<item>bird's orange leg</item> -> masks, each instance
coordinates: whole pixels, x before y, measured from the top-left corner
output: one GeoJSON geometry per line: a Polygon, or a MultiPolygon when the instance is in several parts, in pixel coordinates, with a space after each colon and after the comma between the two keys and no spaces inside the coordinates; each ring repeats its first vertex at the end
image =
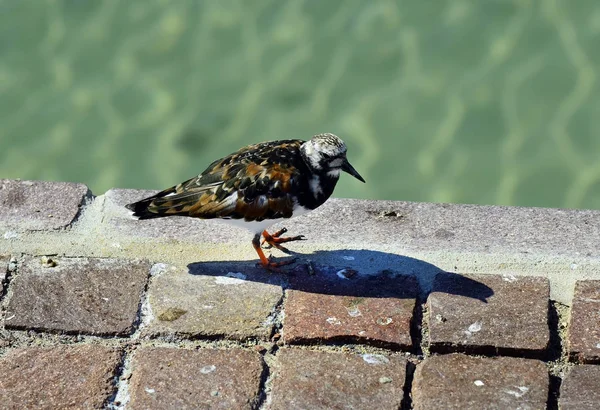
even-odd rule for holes
{"type": "Polygon", "coordinates": [[[266,257],[261,247],[260,239],[261,235],[260,233],[255,235],[252,241],[253,246],[259,257],[261,265],[267,269],[272,270],[277,270],[277,268],[294,263],[296,260],[296,258],[289,260],[279,262],[275,262],[271,261],[271,259],[266,257]]]}
{"type": "Polygon", "coordinates": [[[283,228],[273,234],[269,234],[265,229],[262,234],[264,236],[264,240],[262,241],[263,245],[265,242],[272,246],[273,246],[285,252],[289,252],[288,249],[280,245],[282,243],[299,240],[303,240],[306,238],[302,235],[290,237],[281,237],[281,235],[287,232],[287,228],[283,228]]]}

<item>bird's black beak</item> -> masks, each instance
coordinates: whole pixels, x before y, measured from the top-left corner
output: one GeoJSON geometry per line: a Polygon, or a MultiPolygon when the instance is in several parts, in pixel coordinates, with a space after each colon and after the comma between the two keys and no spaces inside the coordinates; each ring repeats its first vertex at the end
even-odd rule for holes
{"type": "Polygon", "coordinates": [[[365,183],[365,181],[362,177],[354,168],[348,161],[346,158],[344,162],[342,165],[341,169],[364,183],[365,183]]]}

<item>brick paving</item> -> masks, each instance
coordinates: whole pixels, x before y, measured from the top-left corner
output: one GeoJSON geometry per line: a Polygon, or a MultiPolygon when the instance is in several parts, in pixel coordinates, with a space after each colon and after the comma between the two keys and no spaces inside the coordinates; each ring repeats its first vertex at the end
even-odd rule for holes
{"type": "MultiPolygon", "coordinates": [[[[377,259],[386,252],[361,250],[351,254],[376,265],[377,275],[366,275],[347,253],[339,253],[329,265],[317,256],[314,263],[307,263],[308,256],[282,272],[265,272],[252,262],[178,262],[175,256],[167,262],[150,253],[141,260],[128,257],[137,240],[147,248],[199,242],[232,248],[243,240],[229,227],[217,231],[211,222],[171,219],[135,224],[121,206],[148,193],[140,191],[114,189],[88,207],[83,207],[90,196],[86,187],[76,184],[1,180],[0,188],[0,408],[259,408],[263,409],[324,408],[407,408],[594,408],[600,399],[597,381],[600,377],[600,280],[578,281],[569,318],[555,318],[549,309],[550,287],[546,278],[527,276],[442,273],[428,262],[398,257],[377,259]],[[87,240],[73,249],[87,254],[44,256],[31,250],[24,238],[35,238],[35,250],[56,239],[64,243],[87,240]],[[122,247],[117,256],[103,257],[93,235],[105,235],[97,242],[104,245],[116,236],[122,247]],[[431,291],[416,284],[429,274],[433,281],[431,291]],[[86,222],[72,224],[77,217],[86,222]]],[[[389,228],[401,230],[405,216],[423,207],[408,204],[409,212],[387,224],[388,213],[374,215],[370,223],[378,225],[366,237],[389,228]]],[[[453,235],[423,226],[425,219],[414,226],[417,239],[432,234],[440,247],[453,235]]],[[[339,224],[358,211],[344,209],[344,215],[330,215],[339,224]]],[[[557,219],[564,211],[543,211],[557,219]]],[[[359,202],[362,212],[369,204],[359,202]]]]}
{"type": "Polygon", "coordinates": [[[150,266],[148,262],[107,259],[81,258],[38,258],[28,257],[22,264],[17,275],[12,283],[12,294],[7,309],[5,323],[6,329],[33,329],[47,331],[101,335],[126,335],[132,333],[141,297],[149,272],[150,266]]]}
{"type": "Polygon", "coordinates": [[[584,365],[573,367],[565,377],[560,390],[560,410],[597,410],[600,402],[600,366],[584,365]]]}
{"type": "Polygon", "coordinates": [[[540,357],[544,355],[549,342],[548,312],[549,284],[548,279],[536,277],[520,277],[512,275],[464,275],[468,278],[492,288],[494,293],[485,302],[476,298],[463,296],[460,292],[462,278],[457,275],[441,274],[436,277],[431,294],[428,299],[428,319],[430,335],[431,351],[443,353],[461,351],[469,353],[493,354],[497,351],[523,355],[540,357]]]}
{"type": "Polygon", "coordinates": [[[101,408],[108,400],[113,391],[112,379],[116,374],[121,354],[118,350],[98,345],[83,345],[71,346],[62,345],[51,347],[30,347],[10,350],[0,360],[0,409],[68,409],[101,408]]]}
{"type": "Polygon", "coordinates": [[[284,307],[286,314],[284,325],[284,341],[291,344],[307,344],[336,341],[411,348],[411,323],[418,293],[418,286],[414,277],[402,276],[396,278],[376,277],[367,278],[354,275],[348,270],[341,269],[335,270],[318,269],[314,276],[307,281],[306,276],[292,281],[291,289],[287,291],[287,296],[284,307]]]}
{"type": "Polygon", "coordinates": [[[185,409],[207,408],[240,409],[252,409],[260,400],[260,386],[263,369],[262,357],[257,353],[239,349],[201,349],[195,350],[172,348],[140,348],[135,352],[132,364],[132,376],[130,382],[131,401],[128,408],[135,409],[162,408],[185,409]]]}
{"type": "Polygon", "coordinates": [[[568,335],[568,346],[569,354],[572,360],[583,363],[600,363],[600,281],[587,280],[585,281],[577,281],[573,300],[569,330],[568,335]]]}
{"type": "Polygon", "coordinates": [[[240,272],[239,268],[230,270],[224,268],[219,276],[212,270],[204,273],[201,269],[190,274],[189,269],[170,269],[165,273],[153,279],[148,290],[148,298],[154,317],[146,332],[150,335],[158,336],[181,335],[196,338],[200,337],[209,338],[221,337],[230,339],[245,340],[250,338],[265,340],[271,335],[273,328],[272,316],[283,296],[282,286],[260,282],[269,280],[270,273],[258,272],[256,267],[248,267],[240,272]]]}
{"type": "Polygon", "coordinates": [[[450,354],[430,357],[417,366],[412,387],[414,409],[484,409],[488,408],[517,409],[542,409],[546,407],[548,395],[549,378],[545,363],[536,360],[507,357],[498,357],[490,358],[469,356],[462,354],[450,354]]]}
{"type": "Polygon", "coordinates": [[[376,354],[356,354],[334,353],[301,349],[284,348],[279,350],[277,356],[278,362],[275,368],[270,409],[326,409],[337,408],[372,409],[375,403],[378,409],[399,409],[403,396],[403,387],[405,382],[406,362],[405,358],[376,354]]]}

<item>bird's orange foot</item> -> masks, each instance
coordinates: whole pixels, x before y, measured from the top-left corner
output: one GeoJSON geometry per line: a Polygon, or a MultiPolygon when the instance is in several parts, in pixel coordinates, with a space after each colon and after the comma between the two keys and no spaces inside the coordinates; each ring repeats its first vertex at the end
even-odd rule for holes
{"type": "Polygon", "coordinates": [[[300,240],[304,240],[305,239],[304,235],[300,235],[291,237],[281,237],[281,235],[287,232],[287,228],[283,228],[273,234],[269,234],[265,229],[262,234],[264,238],[261,244],[268,243],[271,247],[275,247],[285,252],[289,252],[289,250],[280,244],[283,243],[300,240]]]}
{"type": "Polygon", "coordinates": [[[278,262],[274,262],[271,255],[268,259],[265,255],[260,245],[260,238],[261,234],[256,234],[252,242],[254,248],[258,255],[260,259],[260,264],[268,270],[273,271],[279,271],[280,267],[294,263],[297,259],[295,258],[278,262]]]}
{"type": "Polygon", "coordinates": [[[270,257],[266,259],[266,263],[261,260],[260,265],[264,268],[270,271],[275,272],[281,272],[281,267],[295,263],[297,260],[297,258],[294,258],[286,260],[275,262],[274,263],[273,258],[271,255],[270,257]]]}

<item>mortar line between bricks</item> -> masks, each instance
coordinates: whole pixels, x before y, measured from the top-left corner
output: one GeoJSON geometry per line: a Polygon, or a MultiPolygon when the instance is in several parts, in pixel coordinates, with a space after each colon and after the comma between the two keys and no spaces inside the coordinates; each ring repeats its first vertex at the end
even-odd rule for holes
{"type": "Polygon", "coordinates": [[[566,333],[569,311],[568,307],[555,301],[549,300],[548,309],[548,323],[550,332],[549,355],[547,364],[549,373],[549,387],[547,405],[547,409],[552,410],[558,410],[559,406],[560,390],[565,372],[572,364],[569,363],[566,345],[566,333]]]}
{"type": "Polygon", "coordinates": [[[412,410],[412,396],[411,398],[412,385],[414,380],[414,376],[416,369],[416,364],[414,363],[408,358],[406,362],[406,366],[405,381],[403,388],[403,396],[400,409],[403,410],[412,410]]]}
{"type": "Polygon", "coordinates": [[[97,198],[89,188],[88,188],[87,192],[83,196],[81,202],[75,215],[69,224],[64,227],[64,230],[69,230],[77,223],[78,223],[81,218],[85,212],[86,208],[91,205],[96,198],[97,198]]]}
{"type": "Polygon", "coordinates": [[[420,341],[419,346],[414,348],[420,350],[420,356],[424,358],[430,355],[430,332],[428,319],[429,313],[429,309],[427,303],[427,299],[426,296],[420,304],[418,298],[415,308],[419,304],[420,314],[420,318],[414,317],[415,325],[420,325],[420,341]],[[420,319],[420,323],[419,323],[418,319],[420,319]]]}
{"type": "Polygon", "coordinates": [[[282,296],[275,306],[274,311],[275,314],[273,322],[273,328],[269,339],[273,342],[271,348],[262,355],[264,367],[259,389],[259,400],[257,404],[256,409],[262,410],[267,409],[271,402],[272,398],[272,385],[274,373],[270,362],[276,360],[276,354],[279,348],[276,338],[278,334],[280,340],[283,336],[283,321],[285,318],[285,310],[284,312],[285,301],[287,297],[287,289],[282,286],[282,296]]]}
{"type": "Polygon", "coordinates": [[[131,351],[124,350],[122,354],[121,358],[113,379],[114,381],[114,386],[113,393],[107,400],[104,405],[104,409],[109,410],[121,410],[125,409],[130,400],[129,382],[132,372],[131,363],[136,347],[133,345],[131,351]]]}
{"type": "Polygon", "coordinates": [[[133,330],[131,337],[132,340],[140,339],[141,333],[148,323],[153,317],[150,304],[148,298],[148,290],[153,277],[159,275],[159,270],[165,265],[156,264],[152,264],[149,269],[145,284],[142,290],[134,322],[132,326],[133,330]]]}
{"type": "Polygon", "coordinates": [[[1,284],[2,288],[2,292],[0,292],[0,305],[3,309],[2,310],[6,307],[5,303],[7,300],[7,296],[9,292],[9,287],[11,283],[14,276],[16,275],[18,267],[18,261],[16,257],[10,254],[10,258],[6,270],[6,274],[1,284]]]}

